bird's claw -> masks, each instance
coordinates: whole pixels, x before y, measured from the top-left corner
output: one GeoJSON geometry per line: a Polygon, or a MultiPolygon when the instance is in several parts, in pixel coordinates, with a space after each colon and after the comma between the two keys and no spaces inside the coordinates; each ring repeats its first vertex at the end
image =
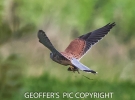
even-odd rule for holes
{"type": "Polygon", "coordinates": [[[79,72],[77,73],[80,74],[78,69],[72,66],[71,65],[68,69],[68,71],[73,71],[75,74],[75,71],[79,72]]]}

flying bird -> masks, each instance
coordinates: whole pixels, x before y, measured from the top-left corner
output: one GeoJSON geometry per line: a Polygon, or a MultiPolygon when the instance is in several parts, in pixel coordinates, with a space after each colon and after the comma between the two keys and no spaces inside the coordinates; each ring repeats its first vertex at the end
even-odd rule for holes
{"type": "Polygon", "coordinates": [[[111,29],[115,26],[115,23],[110,23],[106,25],[101,28],[98,29],[83,35],[77,38],[72,41],[71,42],[65,50],[66,51],[61,52],[57,51],[50,41],[49,39],[43,30],[39,30],[38,33],[39,42],[43,44],[45,46],[51,51],[50,56],[51,59],[56,62],[60,64],[65,65],[65,66],[70,65],[70,68],[69,66],[68,71],[73,71],[73,72],[77,71],[79,74],[79,70],[85,71],[86,72],[90,72],[94,74],[97,73],[97,72],[82,64],[79,60],[89,51],[91,47],[104,37],[110,30],[111,29]]]}

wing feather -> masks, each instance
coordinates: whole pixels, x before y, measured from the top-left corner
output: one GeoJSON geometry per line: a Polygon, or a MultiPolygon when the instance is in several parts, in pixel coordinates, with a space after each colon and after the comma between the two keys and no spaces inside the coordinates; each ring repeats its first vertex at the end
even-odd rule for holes
{"type": "Polygon", "coordinates": [[[43,30],[39,30],[38,33],[39,42],[41,43],[49,49],[50,49],[51,52],[56,54],[60,56],[62,56],[54,47],[47,36],[43,30]]]}
{"type": "Polygon", "coordinates": [[[94,73],[98,73],[96,71],[92,70],[78,61],[77,59],[73,58],[71,59],[71,63],[79,69],[86,72],[90,72],[96,74],[94,73]]]}
{"type": "Polygon", "coordinates": [[[109,24],[111,23],[108,24],[103,27],[96,30],[92,32],[90,32],[85,35],[80,36],[79,39],[81,39],[85,41],[86,43],[86,45],[83,52],[82,57],[92,46],[93,45],[103,38],[107,33],[108,35],[108,33],[110,30],[111,29],[115,26],[115,23],[109,24]]]}
{"type": "Polygon", "coordinates": [[[77,38],[78,39],[73,40],[65,50],[66,51],[62,52],[64,55],[68,57],[69,55],[71,59],[72,57],[73,59],[73,57],[77,59],[81,59],[82,57],[92,46],[93,45],[103,38],[110,30],[111,29],[115,26],[115,23],[113,23],[109,24],[111,23],[108,24],[103,27],[96,30],[92,32],[90,32],[77,38]]]}
{"type": "Polygon", "coordinates": [[[79,59],[81,56],[83,52],[84,46],[85,48],[86,42],[85,41],[77,38],[78,39],[73,40],[65,50],[64,52],[60,52],[69,59],[74,58],[79,59]]]}

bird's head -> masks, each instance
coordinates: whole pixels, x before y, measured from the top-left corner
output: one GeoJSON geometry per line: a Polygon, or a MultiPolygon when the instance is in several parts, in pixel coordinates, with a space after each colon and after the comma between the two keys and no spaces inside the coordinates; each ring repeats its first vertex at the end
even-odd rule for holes
{"type": "Polygon", "coordinates": [[[58,63],[60,63],[60,62],[57,55],[56,54],[51,52],[50,54],[50,58],[54,61],[58,63]]]}
{"type": "Polygon", "coordinates": [[[52,52],[50,54],[50,58],[53,59],[53,55],[54,56],[52,52]]]}
{"type": "Polygon", "coordinates": [[[51,52],[50,54],[50,58],[53,60],[55,57],[56,59],[56,54],[51,52]]]}

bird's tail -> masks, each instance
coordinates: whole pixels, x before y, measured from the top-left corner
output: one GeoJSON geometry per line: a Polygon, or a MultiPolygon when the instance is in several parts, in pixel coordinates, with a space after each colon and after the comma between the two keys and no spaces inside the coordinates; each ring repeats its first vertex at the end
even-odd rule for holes
{"type": "Polygon", "coordinates": [[[71,59],[71,63],[79,69],[83,71],[88,72],[95,74],[98,73],[96,71],[92,70],[78,61],[77,59],[73,58],[71,59]]]}
{"type": "Polygon", "coordinates": [[[95,74],[97,74],[97,72],[93,70],[84,70],[82,71],[89,72],[95,74]]]}

